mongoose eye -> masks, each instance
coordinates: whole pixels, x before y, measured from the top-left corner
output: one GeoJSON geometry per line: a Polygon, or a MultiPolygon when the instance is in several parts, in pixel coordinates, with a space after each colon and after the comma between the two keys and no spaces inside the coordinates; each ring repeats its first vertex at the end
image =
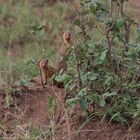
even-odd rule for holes
{"type": "Polygon", "coordinates": [[[67,33],[65,36],[66,38],[70,38],[70,34],[67,33]]]}
{"type": "Polygon", "coordinates": [[[63,35],[65,38],[70,37],[70,33],[66,31],[67,32],[63,32],[63,35]]]}
{"type": "Polygon", "coordinates": [[[45,62],[48,63],[48,59],[46,59],[45,62]]]}
{"type": "Polygon", "coordinates": [[[44,68],[47,64],[48,66],[48,60],[46,59],[42,59],[40,63],[40,67],[44,68]]]}

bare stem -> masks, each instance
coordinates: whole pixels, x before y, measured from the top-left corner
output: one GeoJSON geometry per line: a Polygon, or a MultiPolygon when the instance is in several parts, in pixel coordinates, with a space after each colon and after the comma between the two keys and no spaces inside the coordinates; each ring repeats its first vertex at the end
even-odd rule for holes
{"type": "Polygon", "coordinates": [[[45,86],[43,82],[42,70],[41,69],[39,64],[41,59],[37,62],[36,60],[32,60],[32,63],[38,66],[40,74],[41,80],[41,84],[44,89],[45,87],[45,86]]]}
{"type": "Polygon", "coordinates": [[[113,17],[113,1],[111,0],[110,3],[110,16],[113,17]]]}
{"type": "Polygon", "coordinates": [[[41,83],[42,87],[45,88],[45,86],[43,82],[42,70],[41,69],[38,63],[39,71],[40,71],[41,83]]]}
{"type": "MultiPolygon", "coordinates": [[[[130,30],[131,24],[126,22],[125,20],[124,22],[125,36],[125,50],[128,51],[127,44],[129,42],[130,38],[130,30]]],[[[124,7],[124,2],[120,2],[120,11],[122,18],[125,18],[124,7]]]]}
{"type": "Polygon", "coordinates": [[[76,49],[77,48],[74,48],[74,52],[76,59],[76,66],[78,77],[78,89],[81,89],[82,87],[82,82],[80,72],[80,64],[78,60],[79,53],[78,52],[76,49]]]}
{"type": "Polygon", "coordinates": [[[108,44],[108,60],[109,58],[111,69],[112,67],[112,40],[109,36],[109,31],[107,31],[106,36],[106,37],[108,44]]]}

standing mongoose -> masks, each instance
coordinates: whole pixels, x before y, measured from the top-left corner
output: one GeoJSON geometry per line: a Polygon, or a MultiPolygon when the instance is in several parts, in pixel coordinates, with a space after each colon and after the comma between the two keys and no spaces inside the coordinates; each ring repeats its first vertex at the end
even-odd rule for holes
{"type": "Polygon", "coordinates": [[[44,74],[45,76],[45,81],[46,79],[45,84],[47,84],[48,80],[48,78],[50,78],[55,74],[57,73],[57,70],[54,68],[50,66],[49,67],[48,60],[49,59],[42,59],[41,61],[40,59],[39,66],[44,74]]]}
{"type": "MultiPolygon", "coordinates": [[[[53,75],[58,73],[58,71],[54,68],[50,66],[49,65],[48,59],[41,59],[39,63],[39,67],[40,67],[45,76],[45,83],[43,84],[47,84],[48,80],[48,78],[52,78],[53,75]]],[[[53,85],[55,85],[60,88],[64,87],[63,86],[63,82],[57,82],[54,78],[53,81],[53,85]]]]}
{"type": "Polygon", "coordinates": [[[66,58],[67,54],[66,54],[68,49],[70,48],[71,44],[71,35],[70,31],[64,31],[63,34],[63,43],[59,49],[58,50],[58,56],[57,60],[58,59],[57,65],[57,69],[58,73],[60,70],[67,71],[68,64],[67,63],[66,58]]]}

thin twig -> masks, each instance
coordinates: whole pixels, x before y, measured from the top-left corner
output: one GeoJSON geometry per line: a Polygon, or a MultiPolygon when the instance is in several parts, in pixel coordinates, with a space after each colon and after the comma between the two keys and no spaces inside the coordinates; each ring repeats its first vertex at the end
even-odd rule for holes
{"type": "Polygon", "coordinates": [[[56,94],[56,91],[54,89],[53,87],[53,90],[55,95],[58,99],[61,104],[61,105],[63,109],[63,110],[65,113],[66,118],[65,119],[67,127],[68,135],[68,136],[67,140],[72,140],[72,136],[71,138],[72,134],[71,136],[71,130],[69,121],[68,117],[69,118],[68,112],[67,111],[62,100],[59,96],[57,92],[56,94]]]}
{"type": "MultiPolygon", "coordinates": [[[[130,37],[130,29],[131,25],[129,22],[128,25],[126,21],[124,21],[125,37],[125,50],[128,51],[128,49],[126,45],[129,41],[130,37]]],[[[124,7],[124,2],[123,1],[119,3],[120,7],[120,11],[122,18],[125,18],[124,7]]]]}
{"type": "Polygon", "coordinates": [[[119,15],[120,6],[119,8],[118,6],[117,11],[117,12],[113,21],[113,16],[112,18],[113,22],[111,26],[111,27],[108,28],[107,31],[113,30],[112,29],[119,15]]]}

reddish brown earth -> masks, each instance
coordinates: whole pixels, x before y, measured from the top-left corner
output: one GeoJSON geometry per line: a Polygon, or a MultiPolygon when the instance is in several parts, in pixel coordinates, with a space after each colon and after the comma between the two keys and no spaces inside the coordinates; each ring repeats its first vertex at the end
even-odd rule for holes
{"type": "Polygon", "coordinates": [[[140,22],[140,0],[129,0],[127,8],[129,9],[127,10],[130,16],[131,15],[139,24],[140,22]]]}
{"type": "MultiPolygon", "coordinates": [[[[1,97],[1,101],[0,106],[1,104],[0,113],[0,119],[4,120],[5,128],[2,137],[7,137],[8,136],[11,140],[15,139],[19,139],[23,136],[25,131],[29,129],[30,127],[35,128],[40,128],[44,130],[47,130],[50,125],[53,129],[55,134],[53,138],[54,138],[54,140],[140,140],[140,136],[139,129],[131,129],[124,125],[122,125],[118,123],[112,123],[108,124],[105,120],[103,121],[102,122],[100,118],[95,118],[85,125],[77,135],[77,131],[78,129],[85,121],[87,116],[81,110],[78,106],[72,109],[66,108],[66,104],[65,106],[64,101],[65,94],[63,89],[58,89],[58,88],[47,85],[45,89],[43,89],[37,80],[37,83],[33,83],[29,88],[27,92],[23,95],[14,96],[14,100],[15,106],[13,106],[9,108],[5,108],[2,102],[2,95],[1,97]],[[56,100],[58,107],[57,112],[52,109],[50,113],[49,114],[47,109],[48,105],[49,97],[54,96],[56,100]],[[54,126],[52,124],[53,122],[54,126]]],[[[41,138],[43,139],[41,140],[53,140],[51,136],[46,139],[41,138]]]]}
{"type": "MultiPolygon", "coordinates": [[[[55,133],[53,140],[140,140],[139,128],[131,129],[126,126],[117,123],[113,123],[109,124],[105,121],[102,122],[100,118],[96,118],[92,120],[83,127],[81,131],[77,135],[77,129],[84,123],[86,119],[86,115],[82,112],[80,108],[78,107],[71,109],[67,108],[65,104],[64,105],[64,100],[65,94],[63,89],[58,89],[58,88],[47,85],[44,90],[39,83],[39,79],[36,79],[37,83],[33,83],[25,93],[24,95],[14,96],[14,102],[15,106],[7,108],[4,107],[2,94],[0,92],[0,121],[4,120],[4,128],[0,127],[0,133],[3,137],[7,137],[6,140],[20,139],[20,136],[23,136],[26,130],[28,130],[30,127],[35,128],[39,127],[44,130],[47,130],[51,126],[55,133]],[[51,96],[55,96],[56,101],[58,106],[57,112],[52,109],[49,114],[47,109],[49,100],[51,96]]],[[[140,24],[140,0],[130,0],[128,6],[129,11],[130,15],[134,17],[140,24]]],[[[52,140],[52,137],[48,137],[47,140],[52,140]]],[[[0,0],[1,4],[4,0],[0,0]]],[[[42,140],[46,140],[43,137],[42,140]]]]}

